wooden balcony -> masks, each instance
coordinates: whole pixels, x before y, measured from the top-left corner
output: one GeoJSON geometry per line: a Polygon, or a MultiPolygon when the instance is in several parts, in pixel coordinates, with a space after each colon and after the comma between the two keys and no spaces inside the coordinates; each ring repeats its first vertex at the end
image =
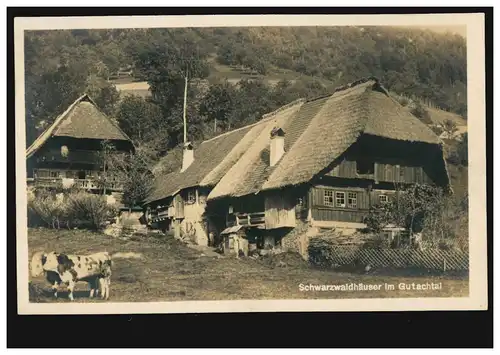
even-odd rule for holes
{"type": "MultiPolygon", "coordinates": [[[[40,177],[32,179],[34,180],[30,184],[40,188],[53,188],[74,187],[86,190],[99,190],[103,188],[99,181],[96,179],[68,179],[60,178],[40,177]]],[[[111,191],[123,191],[123,186],[118,182],[108,182],[106,188],[111,191]]]]}
{"type": "Polygon", "coordinates": [[[262,229],[265,225],[265,214],[264,212],[260,212],[258,213],[240,213],[236,214],[236,225],[246,226],[253,227],[262,227],[262,229]]]}

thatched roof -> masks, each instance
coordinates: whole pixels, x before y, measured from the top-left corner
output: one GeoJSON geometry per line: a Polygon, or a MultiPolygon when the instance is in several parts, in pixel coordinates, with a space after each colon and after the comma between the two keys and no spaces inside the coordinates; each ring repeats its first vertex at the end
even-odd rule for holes
{"type": "Polygon", "coordinates": [[[155,186],[152,193],[143,203],[148,203],[161,200],[172,196],[179,192],[180,190],[196,186],[214,186],[227,171],[241,156],[252,143],[254,138],[258,136],[262,128],[261,121],[220,135],[208,140],[202,142],[198,147],[194,147],[194,161],[184,172],[176,171],[163,176],[158,176],[155,181],[155,186]]]}
{"type": "Polygon", "coordinates": [[[184,189],[197,186],[208,187],[212,187],[219,183],[220,179],[238,162],[239,162],[246,153],[265,132],[268,125],[272,126],[276,119],[276,116],[282,112],[286,112],[291,107],[301,104],[304,100],[298,100],[283,107],[272,113],[263,116],[261,120],[256,123],[225,133],[208,140],[202,142],[199,146],[194,148],[194,162],[183,172],[177,171],[164,176],[158,176],[155,182],[155,187],[152,193],[143,203],[149,203],[167,198],[172,196],[184,189]]]}
{"type": "Polygon", "coordinates": [[[72,103],[67,110],[57,117],[51,126],[38,137],[26,151],[27,158],[31,157],[36,151],[42,147],[49,138],[59,136],[76,138],[129,141],[132,144],[130,139],[112,120],[99,110],[94,101],[86,94],[84,94],[72,103]]]}
{"type": "Polygon", "coordinates": [[[262,120],[251,126],[227,133],[202,143],[195,151],[195,162],[183,173],[176,172],[158,179],[155,191],[146,202],[156,201],[173,195],[184,188],[198,186],[208,186],[213,188],[207,199],[212,200],[225,197],[236,197],[302,183],[309,181],[334,161],[363,134],[404,141],[440,145],[440,141],[433,131],[408,112],[391,97],[375,78],[367,78],[338,89],[331,95],[308,101],[298,100],[264,116],[262,120]],[[270,132],[276,127],[281,128],[285,133],[285,152],[281,160],[271,168],[269,157],[270,132]]]}
{"type": "Polygon", "coordinates": [[[275,167],[270,167],[270,151],[269,147],[270,135],[275,126],[281,128],[285,133],[285,152],[289,149],[294,142],[307,126],[307,122],[320,105],[309,105],[305,107],[304,101],[298,101],[296,104],[288,106],[286,109],[276,112],[274,119],[267,122],[261,134],[256,138],[251,146],[232,167],[209,194],[208,199],[211,200],[226,196],[236,197],[258,192],[275,167]]]}
{"type": "Polygon", "coordinates": [[[245,128],[233,131],[203,142],[198,147],[194,147],[194,162],[183,172],[178,171],[171,173],[166,176],[158,176],[155,181],[155,187],[152,194],[143,202],[147,203],[163,199],[171,196],[183,189],[199,185],[203,179],[229,155],[231,151],[243,138],[248,132],[250,128],[245,128]]]}
{"type": "Polygon", "coordinates": [[[409,113],[398,103],[390,97],[387,91],[379,84],[378,80],[371,78],[336,92],[323,101],[322,107],[309,123],[308,127],[285,155],[269,178],[263,185],[261,190],[266,190],[304,183],[310,180],[329,165],[357,140],[362,134],[366,134],[391,139],[412,142],[421,142],[440,145],[440,140],[432,130],[409,113]]]}

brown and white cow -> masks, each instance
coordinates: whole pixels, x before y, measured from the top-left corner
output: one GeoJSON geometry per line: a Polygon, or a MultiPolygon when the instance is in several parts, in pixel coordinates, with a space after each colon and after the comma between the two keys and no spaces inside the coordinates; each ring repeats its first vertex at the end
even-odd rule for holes
{"type": "Polygon", "coordinates": [[[31,266],[31,273],[34,278],[45,273],[47,279],[52,286],[56,298],[59,285],[66,284],[69,292],[69,296],[70,300],[74,301],[73,292],[75,284],[80,281],[88,282],[90,286],[90,297],[92,298],[95,293],[100,293],[103,299],[109,299],[109,292],[111,272],[111,256],[106,252],[102,252],[89,255],[69,255],[52,251],[51,253],[38,252],[33,255],[31,266]]]}

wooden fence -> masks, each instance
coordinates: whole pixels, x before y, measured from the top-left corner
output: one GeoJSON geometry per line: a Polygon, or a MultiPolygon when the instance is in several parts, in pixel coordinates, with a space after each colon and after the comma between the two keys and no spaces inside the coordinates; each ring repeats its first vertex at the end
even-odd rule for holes
{"type": "Polygon", "coordinates": [[[369,266],[373,268],[397,268],[401,269],[410,268],[431,270],[452,271],[465,271],[469,269],[469,255],[467,251],[451,250],[429,249],[420,250],[416,249],[362,248],[363,247],[352,245],[329,245],[325,243],[315,243],[311,241],[308,252],[311,263],[321,266],[336,267],[357,266],[369,266]]]}

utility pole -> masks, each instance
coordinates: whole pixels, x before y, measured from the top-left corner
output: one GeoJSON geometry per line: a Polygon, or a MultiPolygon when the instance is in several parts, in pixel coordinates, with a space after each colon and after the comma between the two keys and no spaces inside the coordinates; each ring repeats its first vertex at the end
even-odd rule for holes
{"type": "Polygon", "coordinates": [[[188,82],[188,72],[186,69],[185,81],[184,100],[183,116],[184,132],[184,144],[188,143],[187,142],[187,130],[186,111],[187,94],[188,82]]]}

